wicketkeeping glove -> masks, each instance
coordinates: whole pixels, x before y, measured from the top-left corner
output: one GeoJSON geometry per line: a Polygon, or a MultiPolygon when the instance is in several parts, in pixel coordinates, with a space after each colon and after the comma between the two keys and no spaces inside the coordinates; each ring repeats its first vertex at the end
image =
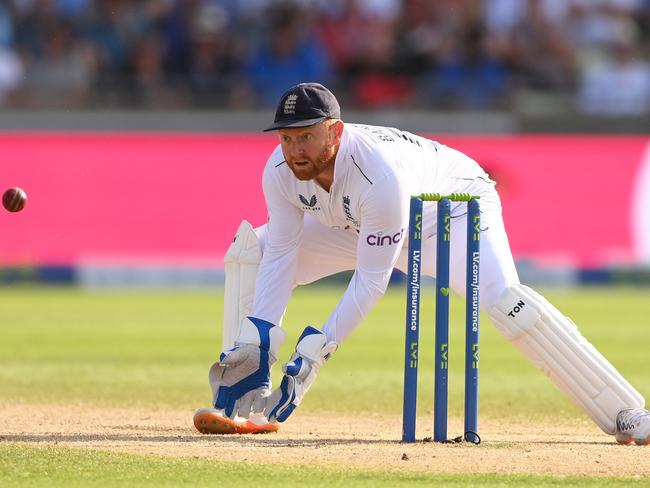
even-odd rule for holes
{"type": "Polygon", "coordinates": [[[264,414],[270,422],[284,422],[300,403],[314,381],[320,368],[338,348],[338,343],[327,341],[324,333],[314,327],[308,326],[303,332],[290,359],[283,367],[284,376],[279,388],[275,390],[267,400],[264,414]]]}
{"type": "Polygon", "coordinates": [[[248,317],[243,320],[241,330],[234,347],[221,353],[220,360],[213,364],[209,372],[209,380],[212,391],[214,408],[224,411],[226,416],[232,418],[237,416],[248,418],[251,413],[258,413],[264,409],[266,397],[270,395],[271,382],[270,377],[270,367],[276,360],[278,351],[286,337],[286,333],[279,327],[267,321],[253,317],[248,317]]]}

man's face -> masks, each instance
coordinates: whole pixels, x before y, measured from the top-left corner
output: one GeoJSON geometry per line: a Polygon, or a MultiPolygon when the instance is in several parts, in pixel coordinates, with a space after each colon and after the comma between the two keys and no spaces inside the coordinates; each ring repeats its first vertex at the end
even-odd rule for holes
{"type": "Polygon", "coordinates": [[[306,181],[313,179],[333,166],[336,153],[336,146],[337,138],[335,132],[336,125],[330,120],[325,121],[309,127],[280,129],[278,133],[283,153],[288,165],[298,180],[306,181]]]}

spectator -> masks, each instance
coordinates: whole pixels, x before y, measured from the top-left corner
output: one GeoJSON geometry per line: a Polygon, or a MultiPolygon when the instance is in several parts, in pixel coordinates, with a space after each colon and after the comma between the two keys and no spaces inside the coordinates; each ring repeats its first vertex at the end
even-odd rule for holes
{"type": "Polygon", "coordinates": [[[368,20],[360,8],[356,0],[351,0],[339,9],[324,10],[321,18],[317,25],[318,34],[336,70],[343,75],[348,74],[350,69],[362,57],[363,47],[366,41],[366,24],[368,20]]]}
{"type": "Polygon", "coordinates": [[[327,84],[332,80],[331,62],[325,50],[318,40],[309,33],[309,20],[305,12],[297,7],[272,9],[270,13],[271,19],[268,35],[253,51],[247,62],[246,74],[253,93],[262,105],[273,106],[286,88],[305,80],[315,81],[327,84]]]}
{"type": "Polygon", "coordinates": [[[639,26],[642,43],[647,46],[650,41],[650,0],[641,0],[641,3],[635,15],[635,19],[639,26]]]}
{"type": "Polygon", "coordinates": [[[318,80],[336,87],[349,106],[368,108],[397,107],[441,107],[464,109],[488,109],[507,106],[517,89],[544,91],[545,100],[558,94],[575,93],[580,78],[582,100],[591,100],[592,85],[615,66],[623,66],[627,85],[642,78],[644,61],[631,62],[620,52],[611,60],[611,44],[635,31],[638,35],[632,48],[638,61],[650,54],[650,0],[16,0],[0,4],[0,96],[9,106],[100,106],[247,107],[273,104],[284,87],[306,80],[318,80]],[[53,32],[62,37],[50,45],[53,32]],[[38,84],[46,79],[51,85],[38,84]]]}
{"type": "Polygon", "coordinates": [[[3,106],[8,97],[18,88],[24,75],[24,69],[21,60],[12,49],[0,45],[0,106],[3,106]]]}
{"type": "Polygon", "coordinates": [[[4,105],[8,97],[19,85],[23,77],[23,65],[21,60],[15,52],[13,48],[14,40],[14,31],[11,11],[6,5],[0,4],[0,106],[4,105]]]}
{"type": "Polygon", "coordinates": [[[561,15],[551,16],[548,10],[549,3],[541,0],[529,0],[521,17],[512,29],[512,41],[511,62],[519,85],[541,90],[552,91],[566,91],[573,88],[577,71],[576,61],[572,47],[562,31],[563,24],[561,15]]]}
{"type": "Polygon", "coordinates": [[[436,105],[451,108],[459,108],[477,110],[496,107],[500,105],[508,87],[509,77],[508,69],[498,49],[485,29],[480,17],[480,12],[470,7],[458,18],[459,24],[443,41],[439,50],[438,64],[432,74],[432,94],[436,105]]]}
{"type": "Polygon", "coordinates": [[[92,45],[85,42],[75,42],[71,25],[59,20],[48,23],[45,27],[43,35],[40,40],[42,50],[39,56],[30,56],[26,64],[25,77],[20,96],[24,104],[31,107],[65,108],[76,107],[83,107],[89,100],[90,90],[96,71],[96,54],[92,45]]]}
{"type": "Polygon", "coordinates": [[[68,20],[74,20],[89,14],[93,0],[55,0],[55,13],[61,18],[68,20]]]}
{"type": "Polygon", "coordinates": [[[187,93],[183,86],[175,86],[169,79],[164,70],[164,60],[165,46],[162,36],[153,30],[146,36],[139,39],[133,49],[130,64],[130,70],[133,74],[130,83],[131,87],[128,91],[130,102],[128,106],[146,108],[178,108],[186,106],[187,93]]]}
{"type": "Polygon", "coordinates": [[[363,21],[359,29],[361,37],[358,43],[357,57],[349,64],[347,72],[350,78],[350,90],[353,103],[363,108],[401,107],[407,105],[413,97],[413,87],[406,68],[400,55],[400,50],[398,46],[399,11],[394,2],[386,2],[381,9],[380,2],[365,1],[360,3],[360,11],[363,21]]]}
{"type": "Polygon", "coordinates": [[[205,4],[197,13],[192,24],[190,37],[189,80],[192,97],[196,106],[221,106],[228,105],[233,102],[233,86],[238,85],[245,49],[243,40],[229,27],[230,20],[228,12],[216,4],[205,4]]]}
{"type": "Polygon", "coordinates": [[[640,57],[638,47],[629,39],[621,39],[612,45],[609,52],[609,56],[604,62],[593,65],[585,72],[578,94],[578,106],[582,112],[595,115],[622,116],[629,116],[640,115],[650,112],[650,63],[640,57]]]}

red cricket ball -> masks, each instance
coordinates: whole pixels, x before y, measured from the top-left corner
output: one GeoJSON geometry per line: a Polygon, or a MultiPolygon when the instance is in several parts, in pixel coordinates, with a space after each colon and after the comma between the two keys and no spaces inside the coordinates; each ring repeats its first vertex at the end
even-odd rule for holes
{"type": "Polygon", "coordinates": [[[6,190],[2,197],[2,203],[5,209],[10,212],[18,212],[22,210],[26,205],[27,197],[25,191],[18,187],[14,187],[6,190]]]}

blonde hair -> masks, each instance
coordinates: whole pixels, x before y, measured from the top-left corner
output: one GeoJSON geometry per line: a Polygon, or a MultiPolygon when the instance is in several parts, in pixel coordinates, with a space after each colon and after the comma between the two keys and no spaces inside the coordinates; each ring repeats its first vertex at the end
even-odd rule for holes
{"type": "Polygon", "coordinates": [[[324,125],[329,128],[330,127],[334,125],[336,123],[340,121],[341,121],[341,119],[333,118],[328,118],[323,121],[324,125]]]}

